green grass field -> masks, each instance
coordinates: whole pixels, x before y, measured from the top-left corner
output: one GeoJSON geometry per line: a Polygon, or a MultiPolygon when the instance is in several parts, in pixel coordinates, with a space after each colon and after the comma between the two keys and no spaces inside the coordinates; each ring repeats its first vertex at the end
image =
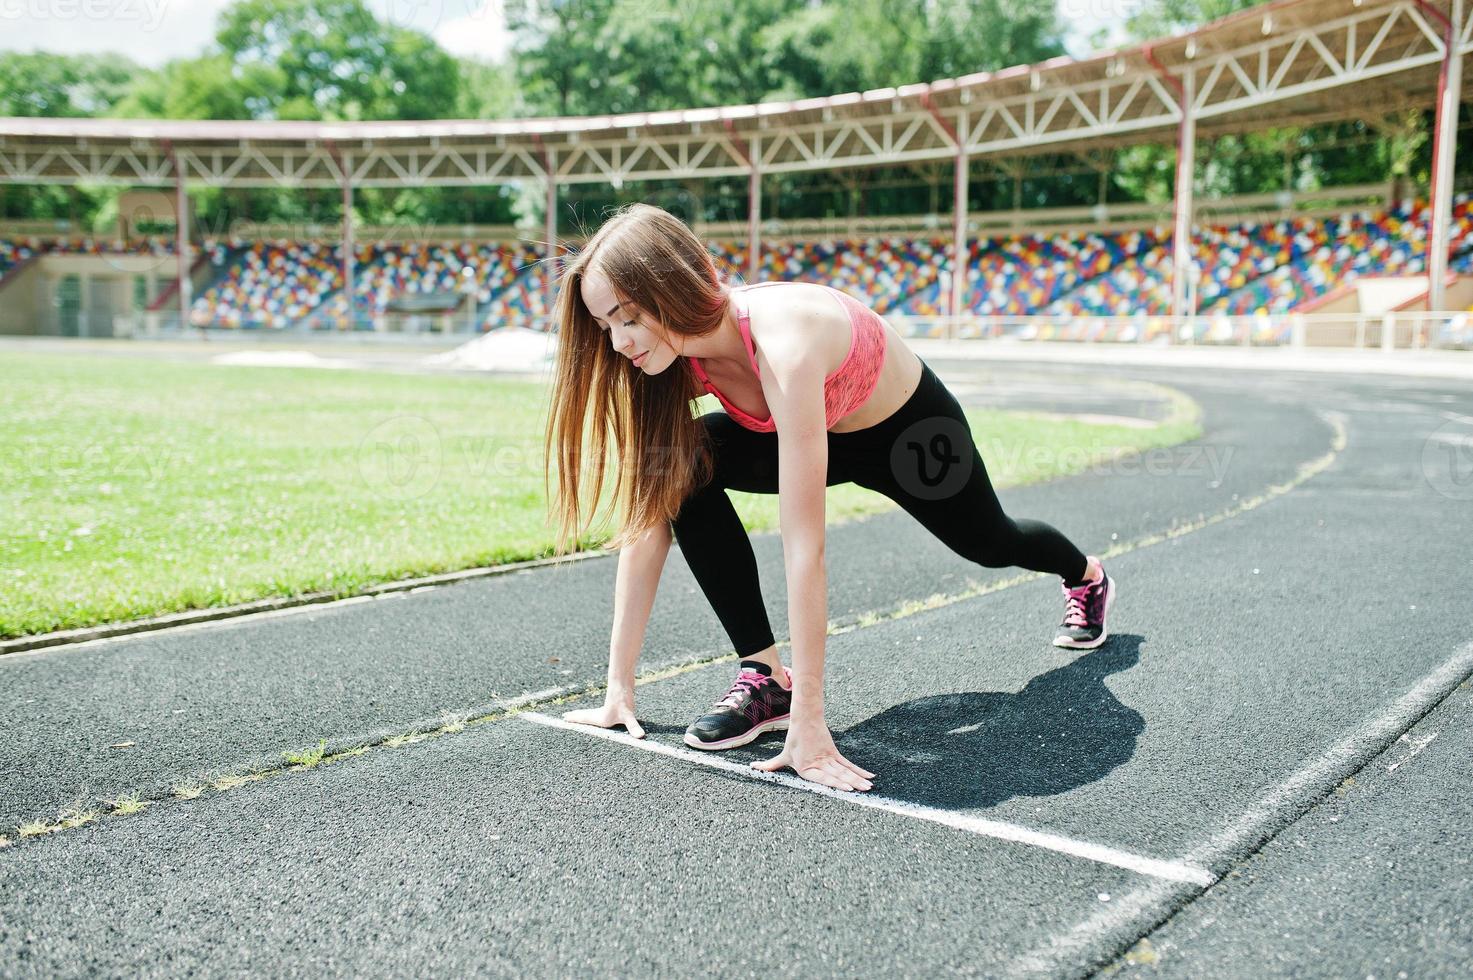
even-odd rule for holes
{"type": "MultiPolygon", "coordinates": [[[[0,490],[0,637],[12,637],[286,595],[321,592],[347,597],[372,584],[548,555],[551,537],[546,521],[541,446],[547,388],[539,383],[466,377],[214,365],[101,356],[25,353],[0,356],[0,451],[6,475],[0,490]]],[[[1196,405],[1173,391],[1174,417],[1145,430],[984,410],[967,413],[995,484],[1009,487],[1078,471],[1102,459],[1187,440],[1199,434],[1196,405]]],[[[849,484],[828,490],[829,523],[894,509],[890,500],[849,484]]],[[[733,493],[739,511],[751,531],[777,527],[776,496],[733,493]]],[[[601,531],[584,542],[591,546],[609,537],[601,531]]]]}

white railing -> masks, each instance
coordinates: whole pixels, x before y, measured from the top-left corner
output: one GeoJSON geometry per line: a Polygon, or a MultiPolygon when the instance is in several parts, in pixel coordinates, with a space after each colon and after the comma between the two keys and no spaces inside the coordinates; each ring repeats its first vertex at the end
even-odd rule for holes
{"type": "MultiPolygon", "coordinates": [[[[1211,316],[1174,318],[1167,316],[1121,317],[966,316],[957,318],[887,315],[886,320],[904,337],[979,342],[1030,343],[1075,342],[1176,347],[1422,350],[1473,350],[1473,311],[1437,313],[1211,316]]],[[[188,335],[246,339],[295,338],[376,338],[413,343],[466,339],[482,334],[482,323],[464,312],[424,314],[392,313],[359,316],[350,330],[305,320],[279,327],[234,327],[195,323],[180,331],[176,310],[110,315],[62,319],[53,311],[35,332],[51,336],[85,336],[148,337],[188,335]]],[[[507,324],[547,330],[547,320],[507,324]]],[[[20,331],[8,330],[0,316],[0,333],[20,331]]]]}
{"type": "Polygon", "coordinates": [[[929,317],[885,316],[903,336],[953,340],[1009,340],[1031,342],[1061,341],[1142,344],[1165,346],[1212,346],[1383,349],[1473,349],[1473,311],[1441,312],[1395,312],[1389,313],[1209,315],[1182,317],[1144,315],[1123,317],[1091,316],[991,316],[929,317]]]}
{"type": "MultiPolygon", "coordinates": [[[[1234,224],[1244,221],[1268,222],[1297,217],[1323,217],[1363,208],[1380,209],[1394,205],[1390,184],[1382,183],[1290,192],[1257,193],[1195,200],[1196,225],[1234,224]]],[[[1170,225],[1173,215],[1170,201],[1158,203],[1128,202],[1089,206],[981,211],[968,214],[968,232],[977,236],[1017,233],[1096,232],[1120,231],[1170,225]]],[[[856,238],[911,235],[951,238],[952,215],[948,213],[814,218],[768,218],[762,224],[762,240],[770,242],[824,238],[856,238]]],[[[402,223],[354,226],[356,242],[463,242],[538,243],[544,234],[541,225],[527,230],[508,225],[402,223]]],[[[336,222],[257,222],[237,220],[224,229],[195,225],[193,237],[245,242],[290,240],[335,243],[342,238],[342,225],[336,222]]],[[[0,239],[43,239],[88,237],[111,240],[116,229],[100,232],[63,220],[0,220],[0,239]]],[[[695,222],[693,229],[707,240],[746,242],[748,222],[743,218],[724,222],[695,222]]],[[[576,228],[559,228],[559,241],[575,244],[582,236],[576,228]]],[[[1425,188],[1407,186],[1403,195],[1425,195],[1425,188]]],[[[154,236],[167,243],[169,235],[154,236]]]]}

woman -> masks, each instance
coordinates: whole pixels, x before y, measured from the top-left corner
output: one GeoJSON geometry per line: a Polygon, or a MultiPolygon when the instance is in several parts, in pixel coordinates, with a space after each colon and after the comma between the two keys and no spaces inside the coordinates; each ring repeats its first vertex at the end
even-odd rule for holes
{"type": "Polygon", "coordinates": [[[1114,586],[1096,557],[1084,555],[1051,525],[1004,515],[957,400],[883,319],[843,292],[818,284],[769,282],[734,287],[722,281],[704,244],[679,220],[657,207],[634,203],[608,220],[564,270],[556,311],[560,334],[546,444],[550,484],[553,454],[561,463],[551,505],[558,522],[557,553],[585,529],[583,492],[591,482],[591,512],[604,488],[604,464],[611,449],[618,462],[612,497],[623,526],[608,547],[620,549],[605,705],[567,713],[567,720],[644,735],[634,713],[634,670],[672,534],[742,660],[735,683],[685,734],[687,745],[712,751],[747,744],[765,731],[786,730],[783,752],[753,766],[768,772],[791,766],[801,777],[838,789],[869,791],[874,775],[840,754],[824,719],[823,674],[826,632],[825,487],[850,481],[889,496],[954,551],[987,567],[1017,566],[1061,576],[1067,609],[1055,645],[1089,650],[1103,643],[1114,586]],[[792,670],[782,666],[762,600],[755,557],[726,489],[777,494],[788,592],[792,670]],[[690,401],[712,391],[727,409],[693,418],[690,401]],[[590,421],[592,479],[583,479],[584,433],[590,421]]]}

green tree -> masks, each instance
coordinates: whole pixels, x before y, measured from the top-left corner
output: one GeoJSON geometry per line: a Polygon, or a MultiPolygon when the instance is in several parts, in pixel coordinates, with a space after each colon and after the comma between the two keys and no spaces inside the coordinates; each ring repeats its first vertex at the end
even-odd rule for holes
{"type": "Polygon", "coordinates": [[[249,103],[251,92],[259,92],[264,81],[257,72],[247,68],[237,72],[228,56],[218,53],[197,58],[174,60],[158,71],[139,76],[123,99],[108,113],[115,116],[173,119],[251,119],[249,103]]]}
{"type": "Polygon", "coordinates": [[[510,0],[506,7],[507,24],[514,37],[514,61],[519,94],[516,115],[587,115],[709,105],[723,101],[728,86],[711,84],[713,73],[693,70],[687,45],[694,44],[705,55],[723,50],[723,40],[745,24],[740,10],[722,6],[721,11],[732,15],[727,23],[716,24],[715,34],[700,40],[687,36],[686,16],[703,19],[703,11],[715,5],[679,0],[510,0]]]}
{"type": "Polygon", "coordinates": [[[1192,29],[1252,7],[1264,5],[1267,0],[1151,0],[1141,5],[1126,21],[1127,30],[1132,37],[1142,40],[1157,38],[1192,29]]]}
{"type": "Polygon", "coordinates": [[[1065,53],[1054,6],[1017,0],[830,0],[806,7],[791,18],[769,30],[765,40],[777,49],[776,60],[793,96],[812,96],[929,81],[1039,61],[1065,53]]]}
{"type": "MultiPolygon", "coordinates": [[[[38,52],[32,53],[0,52],[0,116],[80,117],[107,114],[124,98],[129,85],[151,73],[122,55],[70,56],[38,52]]],[[[102,202],[116,196],[116,190],[37,184],[0,184],[0,218],[65,220],[87,227],[102,202]]]]}
{"type": "Polygon", "coordinates": [[[362,0],[239,0],[223,12],[216,38],[220,50],[233,66],[237,78],[250,79],[243,92],[251,118],[350,120],[379,119],[424,119],[442,117],[456,102],[460,73],[456,61],[425,34],[379,21],[362,0]]]}
{"type": "MultiPolygon", "coordinates": [[[[520,115],[580,115],[709,106],[817,96],[923,81],[1040,60],[1063,52],[1053,7],[1016,0],[751,0],[731,5],[701,0],[509,0],[506,14],[514,36],[520,115]]],[[[905,168],[859,175],[887,186],[866,197],[854,180],[836,192],[833,179],[816,182],[794,174],[767,178],[767,191],[787,217],[846,213],[857,204],[861,212],[881,213],[888,207],[913,208],[928,196],[925,180],[905,168]]],[[[707,219],[731,219],[745,210],[745,179],[705,181],[696,206],[707,219]]],[[[577,205],[585,215],[650,189],[587,188],[576,192],[577,205]]]]}
{"type": "Polygon", "coordinates": [[[32,53],[2,52],[0,56],[0,115],[61,117],[105,115],[123,98],[129,84],[137,77],[148,75],[147,71],[125,56],[114,54],[91,56],[68,56],[38,52],[32,53]]]}
{"type": "Polygon", "coordinates": [[[476,119],[496,119],[511,116],[516,103],[514,70],[509,64],[486,62],[462,57],[458,64],[459,77],[454,115],[459,118],[476,119]]]}

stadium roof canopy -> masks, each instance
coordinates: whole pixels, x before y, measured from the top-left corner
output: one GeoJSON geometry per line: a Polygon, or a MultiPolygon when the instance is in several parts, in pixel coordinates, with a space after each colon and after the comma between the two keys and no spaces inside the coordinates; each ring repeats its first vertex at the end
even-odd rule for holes
{"type": "Polygon", "coordinates": [[[182,175],[189,184],[220,186],[339,187],[346,177],[352,186],[481,186],[554,175],[557,184],[747,175],[952,160],[961,149],[970,157],[1014,157],[1174,141],[1187,106],[1198,136],[1354,118],[1374,122],[1401,109],[1432,107],[1447,41],[1463,51],[1473,49],[1473,16],[1453,30],[1451,0],[1280,0],[1211,23],[1191,33],[1076,59],[1065,58],[934,82],[794,101],[606,116],[528,119],[365,122],[177,121],[76,118],[0,118],[0,180],[17,183],[171,185],[182,175]]]}

